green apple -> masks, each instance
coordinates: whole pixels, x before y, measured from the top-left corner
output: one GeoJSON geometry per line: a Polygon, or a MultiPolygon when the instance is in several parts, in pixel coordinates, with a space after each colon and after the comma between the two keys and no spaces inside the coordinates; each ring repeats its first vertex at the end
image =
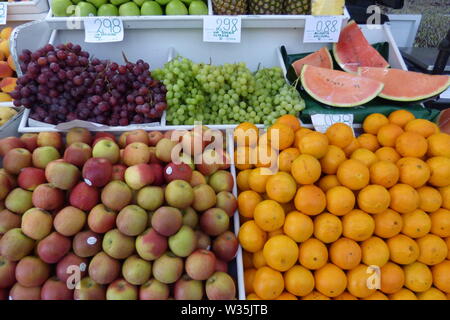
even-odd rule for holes
{"type": "Polygon", "coordinates": [[[71,0],[72,3],[76,5],[77,4],[83,0],[71,0]]]}
{"type": "Polygon", "coordinates": [[[77,16],[86,17],[84,16],[89,16],[91,15],[96,16],[97,11],[95,7],[95,6],[90,3],[82,1],[78,3],[77,6],[75,13],[77,16]]]}
{"type": "Polygon", "coordinates": [[[195,0],[180,0],[183,2],[189,5],[189,4],[193,2],[195,0]]]}
{"type": "Polygon", "coordinates": [[[100,16],[117,16],[119,15],[118,8],[115,6],[109,3],[107,4],[103,4],[98,10],[97,15],[100,16]]]}
{"type": "Polygon", "coordinates": [[[195,0],[191,2],[189,6],[189,14],[192,15],[208,15],[208,8],[206,4],[203,1],[199,0],[195,0]]]}
{"type": "Polygon", "coordinates": [[[163,15],[163,11],[159,3],[155,1],[145,1],[142,6],[141,9],[141,15],[163,15]]]}
{"type": "Polygon", "coordinates": [[[69,0],[53,0],[51,3],[51,8],[54,16],[60,17],[62,16],[66,16],[68,15],[67,12],[68,7],[72,5],[72,2],[69,0]]]}
{"type": "Polygon", "coordinates": [[[129,2],[129,0],[110,0],[109,2],[112,4],[116,6],[120,6],[122,4],[129,2]]]}
{"type": "Polygon", "coordinates": [[[179,0],[171,0],[166,6],[165,11],[166,9],[166,15],[186,15],[188,14],[188,10],[185,5],[184,3],[179,0]]]}
{"type": "Polygon", "coordinates": [[[119,15],[122,16],[140,16],[140,10],[138,6],[133,2],[128,2],[121,5],[120,4],[119,11],[119,15]]]}
{"type": "Polygon", "coordinates": [[[88,0],[86,1],[92,4],[97,8],[98,8],[103,5],[109,2],[107,1],[109,0],[88,0]]]}
{"type": "Polygon", "coordinates": [[[157,2],[161,5],[165,5],[169,3],[171,0],[156,0],[156,2],[157,2]]]}
{"type": "Polygon", "coordinates": [[[135,2],[140,8],[146,0],[133,0],[134,4],[135,2]]]}

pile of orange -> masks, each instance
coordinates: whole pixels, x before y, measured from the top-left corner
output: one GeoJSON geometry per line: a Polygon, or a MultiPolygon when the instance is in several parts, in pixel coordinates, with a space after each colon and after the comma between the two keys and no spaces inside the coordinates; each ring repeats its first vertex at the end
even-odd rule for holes
{"type": "Polygon", "coordinates": [[[258,130],[252,124],[242,123],[235,132],[237,179],[239,189],[238,204],[241,222],[239,240],[243,250],[245,289],[248,299],[308,300],[333,299],[339,300],[360,299],[380,300],[385,299],[450,299],[450,135],[441,133],[435,123],[417,118],[406,110],[397,110],[387,117],[381,114],[372,114],[365,119],[362,134],[355,138],[352,128],[339,122],[328,128],[325,134],[301,127],[299,120],[291,115],[282,116],[262,135],[253,136],[248,133],[258,130]],[[273,165],[266,163],[263,159],[275,161],[278,170],[273,171],[273,165]],[[261,150],[267,152],[267,156],[262,156],[261,150]]]}

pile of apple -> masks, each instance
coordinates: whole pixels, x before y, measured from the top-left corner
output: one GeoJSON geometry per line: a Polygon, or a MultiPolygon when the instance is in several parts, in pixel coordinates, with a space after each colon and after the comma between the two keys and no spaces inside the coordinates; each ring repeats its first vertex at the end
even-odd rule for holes
{"type": "MultiPolygon", "coordinates": [[[[230,161],[211,162],[194,165],[193,156],[205,157],[213,153],[204,142],[198,155],[193,154],[194,147],[183,149],[182,162],[171,162],[172,149],[179,144],[190,146],[195,139],[195,132],[186,132],[178,141],[173,141],[171,132],[137,130],[124,133],[118,138],[108,133],[97,133],[94,137],[87,129],[75,128],[68,132],[64,138],[59,132],[44,132],[0,139],[0,154],[3,158],[3,167],[0,171],[0,299],[77,299],[143,300],[156,299],[234,299],[236,295],[236,283],[228,273],[228,264],[236,255],[238,242],[231,228],[230,220],[237,208],[237,201],[231,192],[235,181],[228,170],[230,161]]],[[[229,159],[228,153],[215,152],[217,158],[229,159]]]]}

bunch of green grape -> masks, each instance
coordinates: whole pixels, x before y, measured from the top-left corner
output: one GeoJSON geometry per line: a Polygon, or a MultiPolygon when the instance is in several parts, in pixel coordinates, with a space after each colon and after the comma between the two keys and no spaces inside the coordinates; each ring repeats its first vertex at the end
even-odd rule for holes
{"type": "Polygon", "coordinates": [[[197,64],[188,59],[179,57],[167,63],[164,68],[153,71],[154,77],[163,82],[168,90],[166,95],[168,106],[166,119],[169,124],[178,125],[184,124],[191,125],[196,121],[201,121],[206,124],[234,124],[246,121],[257,124],[263,123],[267,125],[271,124],[280,116],[286,114],[295,114],[304,109],[304,103],[295,88],[286,83],[280,68],[265,68],[253,73],[246,67],[245,63],[226,64],[219,66],[208,64],[197,64]]]}

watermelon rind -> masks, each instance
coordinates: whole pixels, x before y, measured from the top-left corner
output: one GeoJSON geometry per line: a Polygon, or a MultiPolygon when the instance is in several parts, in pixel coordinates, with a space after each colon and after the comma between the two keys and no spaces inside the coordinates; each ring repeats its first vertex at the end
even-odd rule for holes
{"type": "MultiPolygon", "coordinates": [[[[324,47],[322,47],[322,48],[306,56],[301,59],[295,61],[291,64],[297,76],[299,76],[301,73],[301,68],[299,73],[298,71],[297,73],[298,68],[296,66],[299,62],[303,61],[309,57],[313,55],[318,54],[324,53],[328,61],[329,62],[327,67],[326,68],[333,69],[333,60],[328,48],[324,47]]],[[[314,65],[318,67],[323,67],[325,68],[325,66],[324,66],[314,65]]]]}
{"type": "Polygon", "coordinates": [[[379,87],[370,94],[364,98],[358,101],[351,103],[341,103],[331,102],[315,94],[306,84],[305,78],[307,73],[307,69],[311,67],[305,64],[302,69],[301,75],[301,79],[302,85],[305,90],[311,97],[320,102],[326,105],[345,108],[359,106],[371,101],[378,96],[383,89],[384,85],[383,83],[379,82],[379,87]]]}

